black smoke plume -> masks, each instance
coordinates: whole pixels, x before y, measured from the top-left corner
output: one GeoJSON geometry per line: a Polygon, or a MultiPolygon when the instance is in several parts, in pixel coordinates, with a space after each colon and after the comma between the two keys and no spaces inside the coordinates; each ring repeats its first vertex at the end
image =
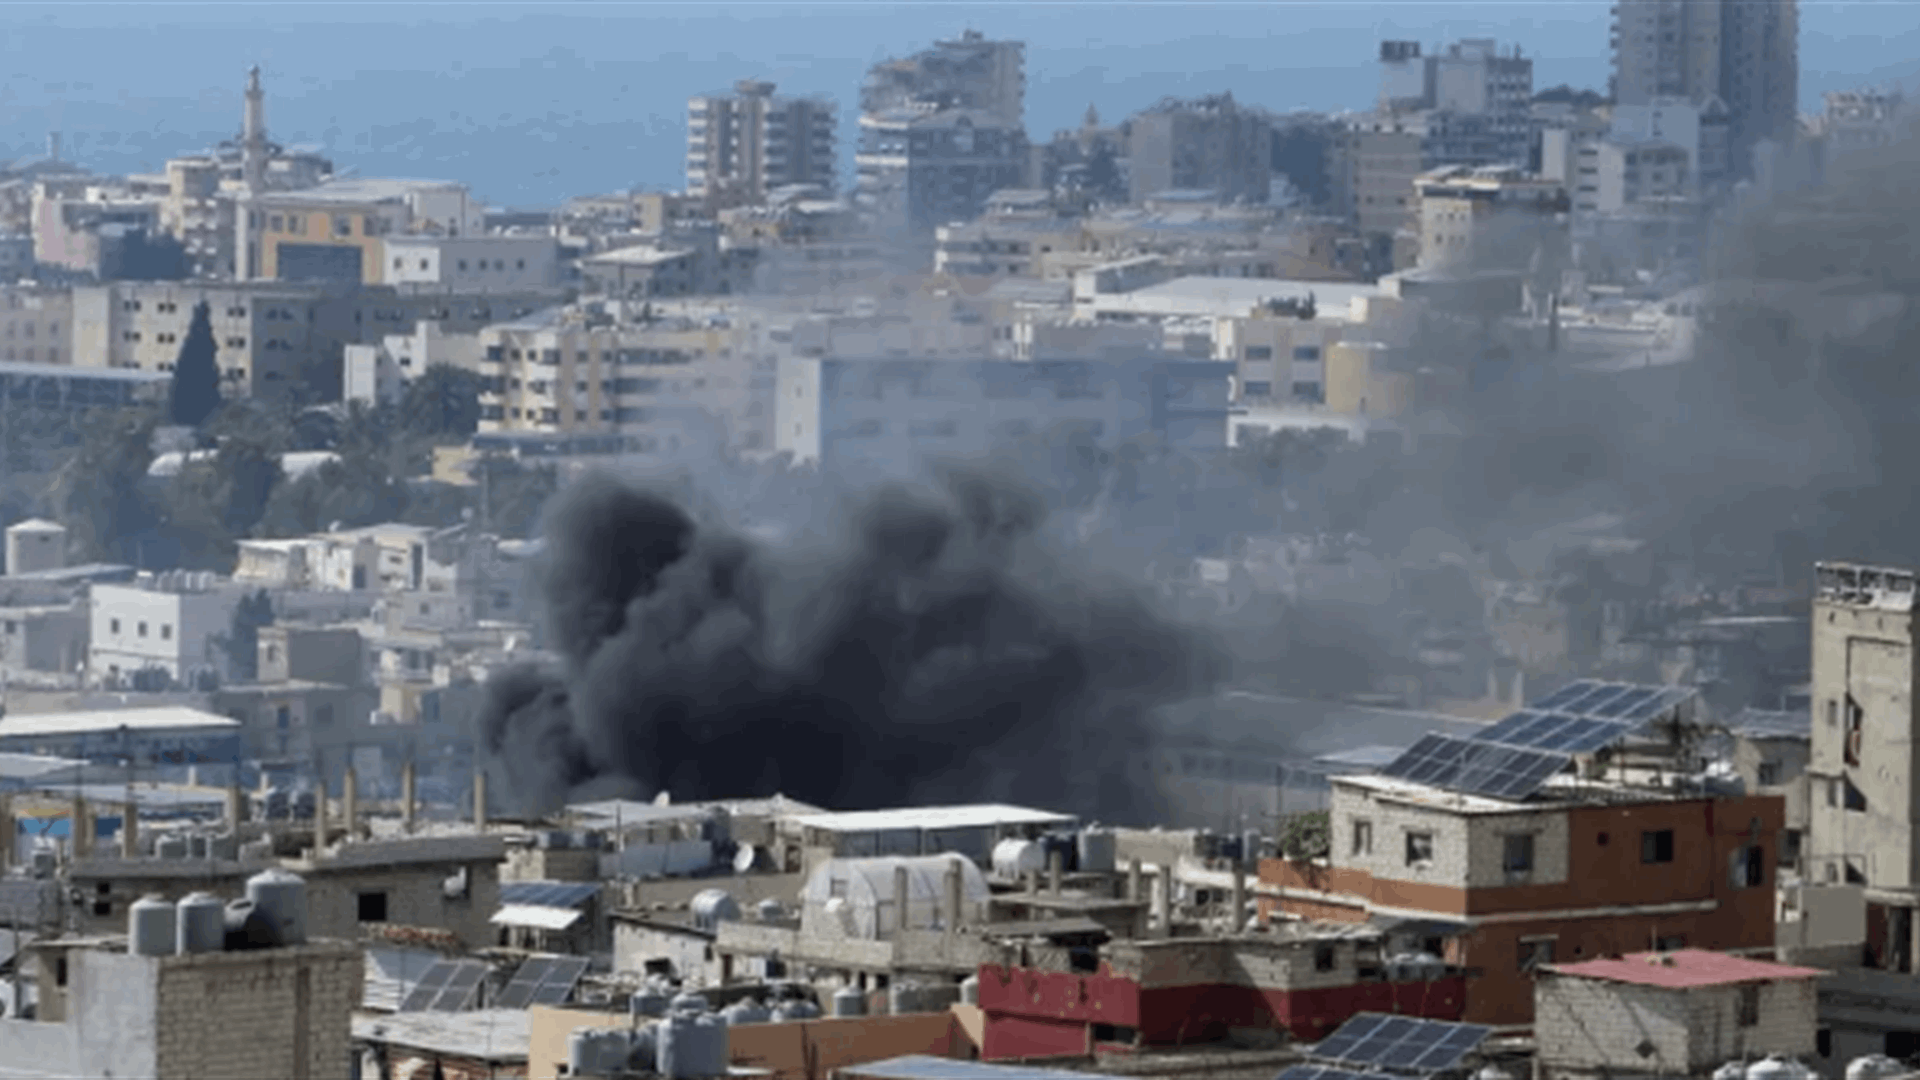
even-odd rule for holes
{"type": "Polygon", "coordinates": [[[773,543],[697,516],[675,498],[605,477],[585,479],[562,495],[548,526],[545,600],[558,671],[517,668],[494,678],[480,721],[480,741],[528,812],[550,808],[561,799],[616,792],[643,797],[665,791],[678,800],[774,794],[845,810],[920,802],[1002,799],[1041,804],[1119,820],[1147,817],[1155,807],[1125,765],[1153,707],[1209,690],[1224,674],[1220,653],[1205,637],[1158,616],[1145,599],[1122,586],[1105,584],[1049,556],[1038,539],[1045,506],[1032,492],[977,474],[949,474],[929,488],[895,486],[847,500],[837,534],[773,543]]]}

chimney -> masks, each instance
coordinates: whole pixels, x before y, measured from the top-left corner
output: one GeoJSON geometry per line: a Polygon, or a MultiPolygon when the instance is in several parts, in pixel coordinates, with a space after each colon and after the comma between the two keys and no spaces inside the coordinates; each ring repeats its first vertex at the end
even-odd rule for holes
{"type": "Polygon", "coordinates": [[[1161,864],[1155,867],[1155,876],[1153,882],[1152,912],[1154,923],[1151,933],[1153,937],[1161,939],[1171,937],[1172,891],[1172,867],[1166,864],[1161,864]]]}
{"type": "Polygon", "coordinates": [[[474,774],[473,799],[473,820],[476,828],[484,830],[487,824],[487,798],[486,775],[484,769],[476,768],[474,774]]]}
{"type": "Polygon", "coordinates": [[[70,832],[70,845],[73,856],[76,860],[90,856],[93,827],[90,811],[85,798],[75,795],[71,809],[70,832]]]}
{"type": "Polygon", "coordinates": [[[356,838],[358,822],[358,804],[357,781],[354,769],[349,765],[345,770],[343,780],[343,824],[346,841],[350,842],[356,838]]]}
{"type": "Polygon", "coordinates": [[[1229,933],[1237,935],[1245,929],[1246,923],[1247,892],[1244,860],[1234,860],[1231,869],[1230,912],[1229,933]]]}
{"type": "Polygon", "coordinates": [[[1129,860],[1127,883],[1127,900],[1137,903],[1144,899],[1142,892],[1142,864],[1140,859],[1136,857],[1129,860]]]}
{"type": "Polygon", "coordinates": [[[226,794],[225,820],[238,839],[246,805],[236,772],[235,780],[228,786],[226,794]]]}
{"type": "Polygon", "coordinates": [[[1057,848],[1049,853],[1048,878],[1048,888],[1050,893],[1057,896],[1062,893],[1064,864],[1064,853],[1057,848]]]}
{"type": "Polygon", "coordinates": [[[326,848],[328,833],[328,794],[324,774],[316,774],[314,801],[314,853],[317,858],[326,848]]]}
{"type": "Polygon", "coordinates": [[[945,882],[947,895],[946,900],[946,927],[949,938],[956,934],[962,920],[963,888],[962,868],[957,858],[950,865],[946,873],[945,882]]]}
{"type": "Polygon", "coordinates": [[[138,808],[130,798],[124,805],[120,833],[120,854],[123,859],[132,860],[139,857],[138,817],[138,808]]]}
{"type": "Polygon", "coordinates": [[[895,939],[907,928],[907,907],[909,895],[909,874],[905,864],[896,864],[894,878],[895,939]]]}
{"type": "Polygon", "coordinates": [[[415,764],[410,756],[403,765],[401,777],[401,804],[400,811],[402,832],[409,834],[413,831],[416,798],[415,786],[416,782],[415,764]]]}

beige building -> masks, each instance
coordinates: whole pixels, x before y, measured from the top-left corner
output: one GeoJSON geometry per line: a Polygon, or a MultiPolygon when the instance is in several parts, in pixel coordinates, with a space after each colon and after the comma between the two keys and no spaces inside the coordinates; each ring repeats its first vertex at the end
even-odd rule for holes
{"type": "Polygon", "coordinates": [[[1559,227],[1557,222],[1568,206],[1565,185],[1510,167],[1469,168],[1456,166],[1433,170],[1417,178],[1414,185],[1420,234],[1419,264],[1422,269],[1473,270],[1521,270],[1559,227]]]}
{"type": "Polygon", "coordinates": [[[831,190],[835,185],[835,135],[838,119],[833,101],[815,97],[775,97],[772,82],[745,80],[736,84],[733,93],[696,96],[689,101],[686,192],[711,208],[764,203],[771,191],[791,185],[809,185],[831,190]]]}
{"type": "Polygon", "coordinates": [[[0,360],[31,363],[64,364],[73,360],[69,344],[72,333],[73,292],[67,289],[21,285],[0,288],[0,360]]]}
{"type": "Polygon", "coordinates": [[[1351,119],[1336,141],[1329,157],[1333,210],[1365,235],[1390,235],[1415,224],[1413,183],[1423,170],[1424,125],[1417,117],[1392,114],[1351,119]]]}
{"type": "Polygon", "coordinates": [[[376,284],[388,282],[384,242],[389,237],[412,235],[475,236],[484,232],[483,211],[464,186],[450,181],[370,180],[335,180],[304,190],[263,192],[250,197],[242,223],[240,279],[376,284]]]}

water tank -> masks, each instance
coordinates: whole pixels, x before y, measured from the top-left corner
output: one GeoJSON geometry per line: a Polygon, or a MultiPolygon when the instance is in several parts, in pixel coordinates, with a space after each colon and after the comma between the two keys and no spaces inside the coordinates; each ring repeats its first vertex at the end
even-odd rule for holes
{"type": "Polygon", "coordinates": [[[587,1076],[614,1074],[625,1069],[630,1048],[627,1031],[620,1029],[579,1028],[572,1032],[568,1041],[569,1074],[587,1076]]]}
{"type": "Polygon", "coordinates": [[[629,1002],[630,1014],[635,1017],[661,1017],[668,1011],[670,996],[656,987],[648,986],[633,994],[629,1002]]]}
{"type": "Polygon", "coordinates": [[[896,980],[890,985],[888,1001],[890,1015],[905,1015],[923,1011],[921,988],[918,984],[896,980]]]}
{"type": "Polygon", "coordinates": [[[135,902],[129,909],[129,952],[136,955],[155,957],[173,955],[175,950],[176,923],[176,908],[174,903],[156,895],[149,895],[135,902]]]}
{"type": "Polygon", "coordinates": [[[209,841],[209,857],[216,860],[235,861],[239,856],[240,841],[237,834],[229,832],[212,836],[209,841]]]}
{"type": "Polygon", "coordinates": [[[694,1013],[704,1013],[709,1011],[709,1003],[707,998],[703,995],[689,991],[674,996],[669,1005],[669,1013],[676,1014],[685,1012],[694,1013]]]}
{"type": "Polygon", "coordinates": [[[178,902],[176,917],[176,953],[181,954],[197,954],[223,951],[225,941],[225,907],[221,900],[207,893],[195,892],[178,902]]]}
{"type": "Polygon", "coordinates": [[[840,987],[834,994],[831,1001],[833,1016],[841,1018],[863,1016],[866,1011],[865,995],[853,985],[840,987]]]}
{"type": "Polygon", "coordinates": [[[1813,1080],[1815,1075],[1812,1070],[1794,1060],[1778,1055],[1770,1055],[1748,1066],[1745,1080],[1813,1080]]]}
{"type": "Polygon", "coordinates": [[[1912,1071],[1909,1067],[1883,1054],[1875,1054],[1858,1058],[1849,1063],[1845,1072],[1845,1080],[1882,1080],[1889,1077],[1904,1075],[1912,1071]]]}
{"type": "Polygon", "coordinates": [[[691,903],[691,909],[697,928],[712,931],[722,922],[740,921],[741,916],[739,905],[729,893],[719,889],[709,889],[696,894],[691,903]]]}
{"type": "Polygon", "coordinates": [[[185,859],[188,854],[188,845],[185,837],[175,834],[159,837],[155,843],[155,856],[162,859],[185,859]]]}
{"type": "Polygon", "coordinates": [[[1739,1061],[1730,1061],[1715,1070],[1712,1076],[1712,1080],[1744,1080],[1746,1069],[1746,1063],[1739,1061]]]}
{"type": "Polygon", "coordinates": [[[676,1013],[659,1024],[656,1071],[667,1080],[709,1080],[727,1075],[728,1070],[728,1032],[724,1024],[712,1014],[676,1013]]]}
{"type": "Polygon", "coordinates": [[[1116,867],[1116,835],[1109,830],[1091,828],[1081,832],[1077,837],[1079,871],[1083,873],[1112,873],[1116,867]]]}
{"type": "Polygon", "coordinates": [[[34,849],[31,858],[31,864],[32,876],[37,880],[48,880],[53,877],[57,869],[57,854],[52,849],[43,847],[34,849]]]}
{"type": "Polygon", "coordinates": [[[742,999],[724,1009],[721,1014],[726,1023],[732,1026],[766,1023],[771,1019],[771,1011],[760,1003],[751,999],[742,999]]]}
{"type": "Polygon", "coordinates": [[[306,882],[297,875],[276,868],[266,870],[250,878],[246,884],[246,896],[268,919],[274,930],[277,943],[283,946],[300,945],[306,942],[307,908],[306,882]]]}
{"type": "Polygon", "coordinates": [[[1474,1080],[1517,1080],[1513,1073],[1495,1064],[1489,1064],[1484,1066],[1474,1074],[1474,1080]]]}
{"type": "Polygon", "coordinates": [[[814,1019],[821,1016],[821,1010],[813,1002],[805,1000],[795,1000],[782,1003],[773,1010],[771,1021],[780,1023],[814,1019]]]}
{"type": "Polygon", "coordinates": [[[270,918],[250,900],[242,898],[228,902],[224,911],[225,935],[225,949],[229,951],[275,947],[278,943],[276,931],[270,918]]]}
{"type": "Polygon", "coordinates": [[[757,907],[757,913],[760,920],[764,922],[770,922],[779,920],[785,916],[784,906],[776,899],[769,898],[760,901],[757,907]]]}
{"type": "Polygon", "coordinates": [[[962,1003],[972,1006],[979,1006],[980,983],[977,975],[970,975],[960,983],[960,999],[962,1003]]]}
{"type": "Polygon", "coordinates": [[[187,835],[187,855],[188,859],[204,860],[210,857],[209,840],[207,834],[196,832],[187,835]]]}
{"type": "Polygon", "coordinates": [[[995,845],[991,858],[992,869],[995,877],[1005,880],[1019,880],[1030,874],[1043,873],[1046,868],[1046,855],[1042,846],[1029,840],[1007,839],[995,845]]]}
{"type": "Polygon", "coordinates": [[[648,1023],[632,1029],[629,1034],[626,1067],[629,1071],[651,1073],[656,1070],[658,1059],[658,1025],[648,1023]]]}

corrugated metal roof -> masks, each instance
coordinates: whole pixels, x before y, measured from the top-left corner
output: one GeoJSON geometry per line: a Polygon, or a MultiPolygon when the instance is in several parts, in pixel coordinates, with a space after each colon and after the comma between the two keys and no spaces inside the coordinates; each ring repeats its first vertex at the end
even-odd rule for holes
{"type": "Polygon", "coordinates": [[[1639,953],[1547,967],[1555,974],[1671,989],[1687,989],[1754,982],[1821,977],[1827,973],[1818,969],[1785,965],[1703,950],[1685,949],[1666,953],[1639,953]]]}
{"type": "Polygon", "coordinates": [[[9,715],[0,719],[0,740],[21,737],[41,737],[118,731],[123,728],[133,731],[161,731],[216,728],[238,730],[240,721],[201,710],[182,706],[135,708],[20,715],[9,715]]]}
{"type": "Polygon", "coordinates": [[[489,921],[493,925],[521,927],[551,931],[561,931],[570,928],[584,916],[579,909],[526,904],[510,904],[502,907],[489,921]]]}
{"type": "Polygon", "coordinates": [[[1001,804],[978,804],[962,806],[928,807],[802,815],[795,816],[791,821],[802,827],[834,832],[857,832],[970,828],[1026,824],[1047,825],[1071,823],[1074,819],[1069,815],[1001,804]]]}

